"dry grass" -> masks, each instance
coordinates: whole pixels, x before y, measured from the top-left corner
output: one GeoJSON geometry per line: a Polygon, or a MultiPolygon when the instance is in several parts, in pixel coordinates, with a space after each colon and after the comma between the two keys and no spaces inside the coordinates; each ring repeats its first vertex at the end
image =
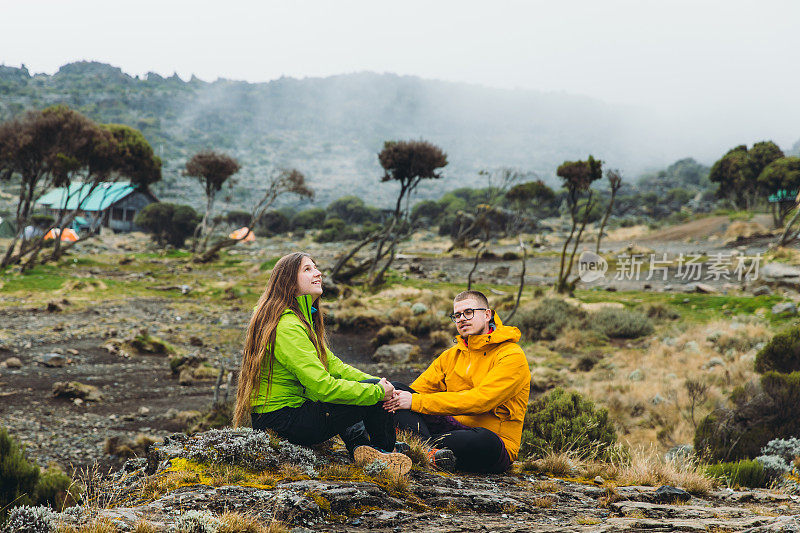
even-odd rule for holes
{"type": "Polygon", "coordinates": [[[533,489],[540,492],[545,492],[556,493],[562,490],[563,486],[554,481],[548,480],[545,480],[535,483],[533,489]]]}
{"type": "Polygon", "coordinates": [[[295,464],[290,464],[286,463],[281,465],[278,472],[280,479],[290,481],[296,481],[308,478],[299,466],[295,464]]]}
{"type": "Polygon", "coordinates": [[[549,508],[553,507],[554,503],[554,499],[548,495],[544,497],[538,497],[534,498],[532,502],[534,506],[541,508],[549,508]]]}
{"type": "Polygon", "coordinates": [[[522,467],[524,471],[539,474],[546,474],[555,477],[571,477],[575,472],[578,462],[573,453],[565,452],[550,452],[541,458],[532,458],[528,459],[523,463],[522,467]]]}
{"type": "Polygon", "coordinates": [[[285,533],[289,531],[285,524],[279,521],[273,520],[268,524],[263,524],[261,518],[243,513],[235,512],[225,512],[217,517],[220,524],[217,533],[285,533]]]}
{"type": "Polygon", "coordinates": [[[157,533],[158,529],[154,524],[144,519],[140,519],[133,527],[133,533],[157,533]]]}
{"type": "Polygon", "coordinates": [[[117,533],[119,530],[110,518],[95,518],[83,524],[76,526],[60,524],[55,528],[58,533],[117,533]]]}
{"type": "Polygon", "coordinates": [[[404,442],[409,445],[410,449],[409,455],[412,460],[413,465],[426,469],[430,467],[430,462],[428,457],[428,453],[430,449],[426,442],[422,439],[418,435],[406,430],[399,430],[397,433],[397,441],[404,442]]]}
{"type": "Polygon", "coordinates": [[[599,524],[603,521],[600,518],[588,516],[582,516],[575,519],[576,524],[581,525],[594,525],[599,524]]]}
{"type": "Polygon", "coordinates": [[[612,355],[598,362],[590,371],[577,374],[570,387],[592,399],[608,409],[621,434],[633,447],[658,443],[662,451],[678,444],[691,443],[694,437],[695,427],[716,405],[725,403],[732,388],[757,377],[753,369],[754,345],[770,337],[768,326],[757,322],[715,321],[710,323],[685,327],[683,331],[674,325],[643,347],[630,345],[614,350],[612,355]],[[688,380],[700,381],[708,386],[702,398],[692,399],[686,386],[688,380]],[[640,380],[630,379],[636,370],[640,380]]]}
{"type": "Polygon", "coordinates": [[[354,479],[364,474],[361,469],[352,464],[341,464],[331,463],[322,467],[319,472],[319,479],[345,480],[354,479]]]}
{"type": "Polygon", "coordinates": [[[692,462],[667,461],[660,458],[654,449],[646,450],[641,448],[632,452],[630,462],[617,467],[615,481],[620,485],[640,485],[653,486],[668,485],[680,487],[689,492],[696,495],[705,495],[714,489],[718,482],[707,476],[700,466],[692,462]]]}
{"type": "MultiPolygon", "coordinates": [[[[577,454],[571,452],[549,453],[543,457],[528,459],[522,465],[523,471],[547,475],[558,478],[577,478],[591,480],[598,476],[618,486],[636,485],[653,486],[668,485],[680,487],[693,494],[702,495],[709,493],[719,483],[706,474],[703,468],[692,462],[665,461],[652,446],[648,448],[639,448],[626,456],[620,452],[613,462],[602,462],[587,460],[581,460],[577,454]]],[[[557,491],[558,483],[543,481],[534,486],[534,490],[557,491]]]]}

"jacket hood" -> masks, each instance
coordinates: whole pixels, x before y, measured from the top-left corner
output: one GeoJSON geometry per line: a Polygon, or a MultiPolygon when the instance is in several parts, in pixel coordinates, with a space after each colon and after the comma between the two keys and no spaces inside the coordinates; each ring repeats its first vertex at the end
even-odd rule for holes
{"type": "Polygon", "coordinates": [[[466,339],[460,335],[457,336],[457,346],[462,349],[478,349],[483,348],[489,345],[498,344],[509,341],[517,343],[521,337],[521,331],[517,327],[503,325],[497,313],[494,313],[493,321],[495,325],[495,330],[487,334],[475,335],[469,335],[466,339]]]}

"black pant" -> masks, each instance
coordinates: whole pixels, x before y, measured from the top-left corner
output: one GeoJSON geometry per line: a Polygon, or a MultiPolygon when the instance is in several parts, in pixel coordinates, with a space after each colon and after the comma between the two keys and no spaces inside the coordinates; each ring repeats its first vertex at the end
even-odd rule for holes
{"type": "MultiPolygon", "coordinates": [[[[383,402],[368,406],[307,401],[298,407],[286,407],[267,413],[252,413],[252,428],[258,430],[271,429],[291,443],[308,446],[321,443],[339,434],[351,456],[356,447],[362,445],[371,445],[386,451],[393,451],[396,437],[394,416],[383,408],[383,402]]],[[[363,382],[378,383],[375,379],[363,382]]]]}
{"type": "MultiPolygon", "coordinates": [[[[456,468],[460,470],[481,473],[502,473],[511,466],[510,458],[503,442],[497,434],[485,428],[464,426],[450,416],[421,414],[410,410],[400,410],[395,413],[395,419],[398,429],[410,430],[429,442],[432,446],[450,449],[456,457],[456,468]]],[[[394,389],[415,392],[408,385],[393,381],[394,389]]]]}

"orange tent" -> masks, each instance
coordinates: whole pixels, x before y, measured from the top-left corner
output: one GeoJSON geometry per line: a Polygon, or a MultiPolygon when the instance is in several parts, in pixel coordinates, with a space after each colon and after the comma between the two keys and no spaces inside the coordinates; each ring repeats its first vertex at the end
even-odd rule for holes
{"type": "Polygon", "coordinates": [[[243,240],[243,242],[251,242],[255,240],[254,232],[250,231],[248,227],[243,227],[237,230],[236,230],[229,234],[229,237],[232,239],[243,240]]]}
{"type": "Polygon", "coordinates": [[[76,232],[71,228],[67,228],[63,230],[59,228],[52,228],[44,237],[45,240],[54,239],[60,235],[60,240],[74,242],[79,240],[78,236],[76,232]]]}

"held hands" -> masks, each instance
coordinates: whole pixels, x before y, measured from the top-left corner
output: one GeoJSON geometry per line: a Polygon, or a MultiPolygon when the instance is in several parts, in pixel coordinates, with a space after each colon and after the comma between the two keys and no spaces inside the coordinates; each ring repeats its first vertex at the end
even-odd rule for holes
{"type": "Polygon", "coordinates": [[[382,385],[384,389],[385,393],[384,397],[384,401],[387,401],[391,399],[395,393],[395,389],[391,382],[390,382],[385,378],[381,378],[378,384],[382,385]]]}
{"type": "Polygon", "coordinates": [[[384,403],[384,409],[393,413],[401,409],[410,409],[412,404],[412,393],[407,391],[395,391],[393,397],[384,403]]]}

